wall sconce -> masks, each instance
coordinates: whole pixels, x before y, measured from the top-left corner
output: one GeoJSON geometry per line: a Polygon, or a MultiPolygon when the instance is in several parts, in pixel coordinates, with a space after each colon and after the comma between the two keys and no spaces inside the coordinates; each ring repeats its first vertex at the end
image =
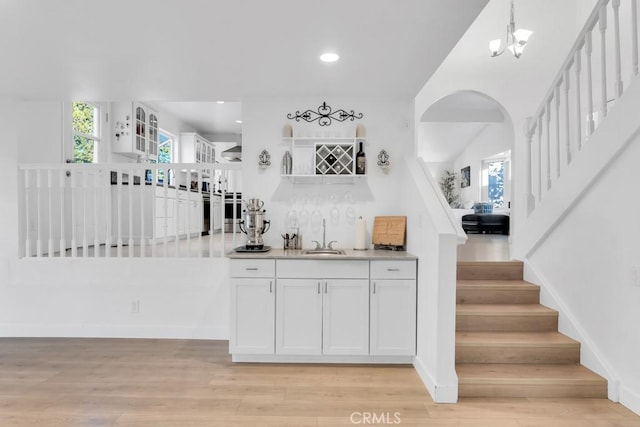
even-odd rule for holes
{"type": "Polygon", "coordinates": [[[384,171],[388,170],[390,166],[389,157],[388,152],[387,154],[386,150],[382,149],[378,155],[377,157],[378,159],[377,165],[384,171]]]}
{"type": "Polygon", "coordinates": [[[258,166],[263,169],[265,169],[271,165],[270,158],[271,157],[267,150],[262,150],[262,151],[259,156],[258,166]]]}

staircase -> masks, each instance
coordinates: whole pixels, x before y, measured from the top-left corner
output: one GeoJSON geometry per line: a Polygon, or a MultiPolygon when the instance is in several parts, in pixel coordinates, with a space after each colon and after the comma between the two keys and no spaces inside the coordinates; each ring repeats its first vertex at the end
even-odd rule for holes
{"type": "Polygon", "coordinates": [[[460,397],[540,397],[607,398],[607,384],[606,380],[580,365],[580,344],[558,332],[558,313],[539,304],[539,287],[524,281],[522,262],[459,262],[457,270],[456,360],[460,397]]]}

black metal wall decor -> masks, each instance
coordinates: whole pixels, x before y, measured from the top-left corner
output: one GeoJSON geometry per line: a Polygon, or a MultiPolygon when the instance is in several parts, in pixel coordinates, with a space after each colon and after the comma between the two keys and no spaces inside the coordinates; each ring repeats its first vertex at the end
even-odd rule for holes
{"type": "Polygon", "coordinates": [[[296,110],[295,114],[288,113],[286,118],[299,122],[301,119],[309,123],[317,121],[320,126],[330,126],[333,120],[340,122],[348,120],[354,121],[356,119],[363,119],[363,113],[356,113],[352,109],[349,113],[341,108],[333,112],[331,107],[324,101],[323,104],[318,107],[317,111],[307,110],[302,113],[296,110]]]}

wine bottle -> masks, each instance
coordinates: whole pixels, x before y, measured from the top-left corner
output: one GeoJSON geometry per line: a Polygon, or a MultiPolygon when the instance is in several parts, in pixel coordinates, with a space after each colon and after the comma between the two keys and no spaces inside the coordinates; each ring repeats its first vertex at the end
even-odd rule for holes
{"type": "Polygon", "coordinates": [[[365,174],[366,170],[366,157],[365,153],[363,149],[363,142],[359,142],[359,150],[356,155],[356,174],[362,175],[365,174]]]}

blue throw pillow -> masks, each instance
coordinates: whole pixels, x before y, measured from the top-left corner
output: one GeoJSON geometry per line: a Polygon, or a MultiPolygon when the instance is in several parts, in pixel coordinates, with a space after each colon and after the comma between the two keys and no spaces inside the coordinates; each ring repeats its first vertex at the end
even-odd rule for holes
{"type": "Polygon", "coordinates": [[[493,211],[493,204],[488,202],[479,202],[474,205],[474,213],[478,214],[487,213],[492,213],[493,211]]]}

